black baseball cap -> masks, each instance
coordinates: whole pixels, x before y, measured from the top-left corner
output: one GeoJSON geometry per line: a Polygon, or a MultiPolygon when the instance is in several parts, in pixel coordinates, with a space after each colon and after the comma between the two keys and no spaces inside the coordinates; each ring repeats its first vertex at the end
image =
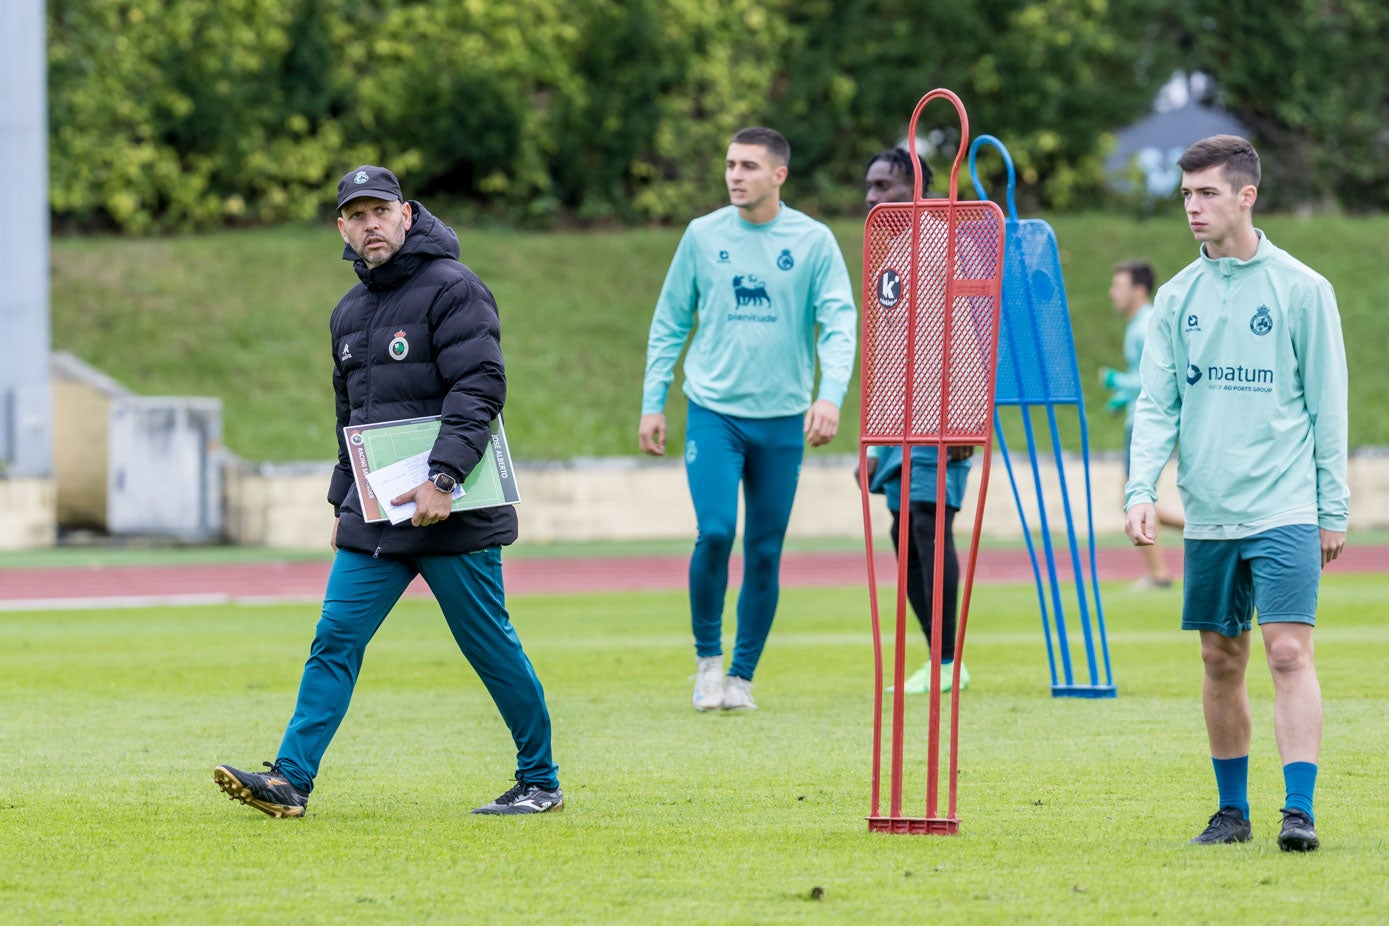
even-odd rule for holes
{"type": "Polygon", "coordinates": [[[398,179],[390,170],[378,166],[364,165],[342,176],[337,188],[337,208],[339,212],[347,202],[357,198],[370,197],[388,201],[403,201],[403,197],[398,179]]]}

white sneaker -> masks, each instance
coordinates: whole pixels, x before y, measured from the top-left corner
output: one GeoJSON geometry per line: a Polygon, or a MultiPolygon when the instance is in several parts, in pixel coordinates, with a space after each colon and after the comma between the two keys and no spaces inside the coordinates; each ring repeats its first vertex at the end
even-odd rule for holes
{"type": "MultiPolygon", "coordinates": [[[[903,689],[906,694],[926,694],[930,691],[931,665],[929,660],[904,681],[903,689]]],[[[943,672],[943,685],[950,685],[943,672]]],[[[893,691],[890,686],[887,691],[893,691]]]]}
{"type": "MultiPolygon", "coordinates": [[[[929,660],[904,681],[903,689],[906,694],[927,694],[930,690],[930,679],[931,665],[929,660]]],[[[952,690],[953,682],[953,663],[942,663],[940,678],[940,689],[942,693],[948,693],[952,690]]],[[[970,682],[970,675],[966,666],[962,663],[960,667],[960,690],[967,688],[970,682]]],[[[887,686],[885,690],[888,694],[893,692],[893,686],[887,686]]]]}
{"type": "MultiPolygon", "coordinates": [[[[952,690],[953,678],[953,664],[942,664],[941,689],[942,693],[947,693],[952,690]]],[[[960,671],[960,689],[964,690],[970,685],[970,674],[966,666],[961,662],[959,667],[960,671]]]]}
{"type": "Polygon", "coordinates": [[[693,707],[700,711],[719,710],[724,706],[725,690],[725,680],[722,655],[706,657],[697,657],[697,670],[693,698],[693,707]]]}
{"type": "Polygon", "coordinates": [[[1133,591],[1145,591],[1169,589],[1173,586],[1173,581],[1172,577],[1156,578],[1150,575],[1146,575],[1135,581],[1132,586],[1133,591]]]}
{"type": "Polygon", "coordinates": [[[728,676],[725,681],[722,708],[726,710],[757,710],[757,705],[750,693],[751,681],[737,676],[728,676]]]}

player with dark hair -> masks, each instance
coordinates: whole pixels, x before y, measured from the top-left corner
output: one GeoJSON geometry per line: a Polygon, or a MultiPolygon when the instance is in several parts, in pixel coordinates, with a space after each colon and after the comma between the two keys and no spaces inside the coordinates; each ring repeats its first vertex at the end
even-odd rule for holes
{"type": "MultiPolygon", "coordinates": [[[[870,209],[879,203],[910,202],[914,194],[914,161],[909,151],[899,147],[881,152],[870,158],[865,167],[866,206],[870,209]]],[[[922,197],[928,196],[928,189],[933,179],[933,174],[928,164],[923,159],[920,163],[923,172],[922,183],[922,197]]]]}
{"type": "Polygon", "coordinates": [[[773,161],[784,167],[789,168],[791,155],[789,143],[782,133],[773,129],[759,126],[744,128],[735,133],[731,140],[730,145],[755,146],[763,148],[773,161]]]}
{"type": "MultiPolygon", "coordinates": [[[[1140,363],[1152,313],[1152,294],[1155,288],[1155,272],[1151,264],[1143,260],[1128,260],[1115,265],[1108,294],[1115,309],[1126,321],[1123,341],[1124,371],[1101,366],[1099,373],[1101,383],[1113,393],[1106,407],[1113,412],[1125,411],[1125,432],[1124,465],[1127,478],[1133,426],[1133,404],[1140,391],[1140,363]]],[[[1158,546],[1154,544],[1139,547],[1147,574],[1136,584],[1140,589],[1170,588],[1172,580],[1158,546]]],[[[1160,524],[1180,528],[1185,524],[1180,511],[1165,503],[1157,507],[1160,524]]]]}
{"type": "MultiPolygon", "coordinates": [[[[938,514],[944,518],[944,539],[942,551],[941,691],[951,691],[958,614],[959,560],[954,538],[954,519],[962,505],[974,447],[952,446],[947,451],[945,506],[937,505],[937,450],[921,446],[913,449],[906,549],[900,549],[900,529],[902,452],[899,447],[870,446],[864,472],[871,492],[884,495],[891,518],[890,536],[898,557],[906,557],[906,594],[930,647],[936,552],[936,521],[938,514]]],[[[865,177],[865,205],[870,209],[880,203],[913,201],[915,161],[902,147],[878,153],[867,162],[865,177]]],[[[924,694],[930,691],[931,662],[929,658],[902,683],[906,694],[924,694]]],[[[929,166],[921,160],[923,197],[932,178],[929,166]]],[[[960,689],[969,686],[970,675],[963,663],[960,667],[960,689]]]]}
{"type": "Polygon", "coordinates": [[[1178,476],[1186,515],[1183,629],[1199,630],[1204,673],[1202,699],[1220,806],[1194,844],[1242,843],[1251,839],[1247,783],[1253,719],[1245,680],[1256,612],[1274,685],[1274,725],[1286,792],[1278,844],[1284,851],[1309,851],[1319,847],[1313,804],[1323,720],[1321,693],[1314,665],[1313,632],[1321,569],[1341,555],[1348,521],[1347,450],[1347,365],[1335,293],[1327,280],[1276,246],[1252,223],[1260,176],[1258,154],[1246,139],[1222,134],[1195,143],[1179,159],[1186,219],[1200,247],[1200,256],[1159,290],[1141,364],[1142,388],[1136,407],[1126,506],[1126,532],[1135,545],[1153,544],[1156,534],[1156,478],[1176,445],[1178,476]]]}
{"type": "Polygon", "coordinates": [[[692,221],[680,242],[662,287],[651,325],[638,436],[641,450],[656,457],[665,454],[666,424],[664,409],[676,362],[688,338],[683,391],[689,403],[683,457],[699,530],[689,569],[691,618],[697,658],[693,706],[699,711],[756,709],[749,688],[777,610],[781,551],[793,503],[805,444],[823,446],[837,434],[840,406],[849,383],[855,347],[856,310],[847,266],[830,229],[780,201],[780,190],[788,174],[789,146],[779,131],[758,127],[735,133],[727,149],[724,175],[731,205],[692,221]],[[729,563],[736,529],[740,483],[745,504],[743,581],[737,604],[737,633],[732,660],[725,676],[721,632],[729,563]],[[814,392],[817,357],[820,371],[818,393],[814,392]]]}
{"type": "Polygon", "coordinates": [[[231,797],[275,817],[302,817],[324,754],[346,714],[369,641],[414,578],[422,574],[438,602],[455,641],[484,684],[510,730],[517,750],[514,786],[473,813],[522,814],[561,810],[564,802],[551,752],[551,723],[542,687],[509,619],[505,601],[500,547],[517,539],[516,513],[510,506],[452,512],[452,494],[490,447],[490,422],[502,412],[507,390],[498,311],[491,291],[460,261],[457,234],[416,201],[404,201],[396,175],[384,168],[366,165],[346,174],[337,185],[338,229],[360,282],[340,300],[330,320],[339,456],[327,494],[336,514],[330,543],[336,551],[316,632],[302,676],[296,706],[269,772],[248,772],[225,764],[214,769],[214,781],[231,797]],[[443,421],[428,458],[429,478],[391,503],[415,502],[414,517],[400,525],[366,521],[356,492],[343,427],[437,414],[443,421]]]}

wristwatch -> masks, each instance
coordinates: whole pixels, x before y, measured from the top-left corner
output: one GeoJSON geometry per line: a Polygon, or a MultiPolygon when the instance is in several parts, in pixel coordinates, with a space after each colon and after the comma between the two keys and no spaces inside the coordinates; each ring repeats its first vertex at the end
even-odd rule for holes
{"type": "Polygon", "coordinates": [[[446,494],[451,494],[455,489],[457,485],[457,480],[449,474],[444,472],[438,472],[429,475],[428,479],[434,486],[439,491],[446,494]]]}

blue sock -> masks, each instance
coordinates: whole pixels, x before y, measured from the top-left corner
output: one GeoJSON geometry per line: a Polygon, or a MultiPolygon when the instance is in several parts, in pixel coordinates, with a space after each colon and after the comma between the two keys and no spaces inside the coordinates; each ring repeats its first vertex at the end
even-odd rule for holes
{"type": "Polygon", "coordinates": [[[1294,762],[1283,766],[1283,771],[1287,793],[1286,808],[1303,811],[1314,823],[1313,798],[1318,770],[1318,764],[1306,762],[1294,762]]]}
{"type": "Polygon", "coordinates": [[[1247,791],[1248,769],[1248,754],[1237,758],[1225,759],[1212,758],[1219,797],[1220,808],[1231,807],[1238,808],[1247,820],[1249,813],[1247,791]]]}

